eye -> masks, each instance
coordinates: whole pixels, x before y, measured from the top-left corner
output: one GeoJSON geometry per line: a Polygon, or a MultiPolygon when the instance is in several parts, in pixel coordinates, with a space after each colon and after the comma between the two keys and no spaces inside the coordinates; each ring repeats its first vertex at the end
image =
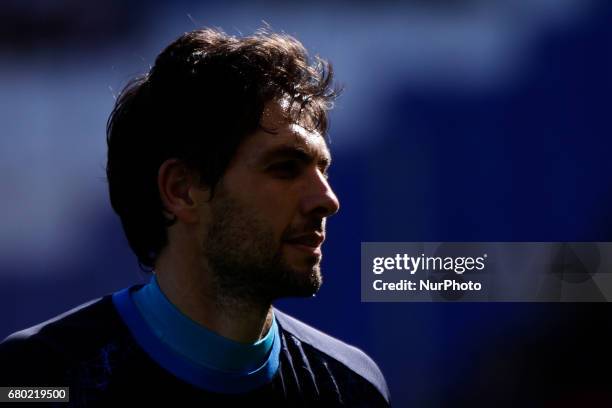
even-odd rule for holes
{"type": "Polygon", "coordinates": [[[281,161],[283,162],[274,163],[266,169],[276,176],[280,178],[284,178],[289,179],[294,178],[298,176],[301,170],[300,164],[296,161],[281,161]]]}

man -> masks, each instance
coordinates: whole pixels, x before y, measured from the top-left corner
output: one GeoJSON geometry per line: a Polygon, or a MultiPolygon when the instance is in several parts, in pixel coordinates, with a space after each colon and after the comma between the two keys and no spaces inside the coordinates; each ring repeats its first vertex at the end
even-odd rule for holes
{"type": "Polygon", "coordinates": [[[328,63],[319,59],[312,65],[302,45],[292,37],[261,31],[250,37],[238,38],[207,28],[187,33],[166,48],[158,57],[149,73],[133,81],[121,92],[107,126],[108,155],[107,172],[111,203],[121,220],[129,243],[142,267],[152,270],[152,280],[146,285],[136,285],[81,306],[57,318],[10,336],[0,347],[1,386],[69,385],[71,404],[109,406],[124,402],[173,404],[230,404],[256,406],[388,406],[390,400],[385,381],[375,363],[360,351],[318,331],[271,307],[274,300],[285,296],[312,296],[321,286],[320,261],[326,218],[339,210],[339,203],[326,178],[331,158],[325,141],[327,113],[336,94],[331,86],[332,74],[328,63]]]}

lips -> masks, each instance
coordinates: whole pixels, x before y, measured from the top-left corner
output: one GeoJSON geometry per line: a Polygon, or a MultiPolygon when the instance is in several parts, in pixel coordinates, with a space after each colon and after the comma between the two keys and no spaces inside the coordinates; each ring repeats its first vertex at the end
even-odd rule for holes
{"type": "Polygon", "coordinates": [[[317,248],[322,244],[325,239],[324,235],[320,233],[312,232],[314,233],[308,233],[287,239],[286,242],[292,244],[302,245],[313,248],[317,248]]]}

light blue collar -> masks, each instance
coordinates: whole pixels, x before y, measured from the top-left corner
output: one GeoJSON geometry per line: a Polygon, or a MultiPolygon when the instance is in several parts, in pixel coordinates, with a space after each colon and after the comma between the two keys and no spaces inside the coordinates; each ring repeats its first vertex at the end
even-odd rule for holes
{"type": "Polygon", "coordinates": [[[242,393],[252,391],[272,382],[279,369],[280,362],[281,340],[280,329],[275,320],[272,330],[274,339],[272,347],[265,362],[253,371],[241,373],[230,373],[211,368],[198,364],[176,352],[158,338],[153,330],[143,317],[133,299],[132,294],[142,288],[142,285],[135,285],[116,292],[112,295],[113,304],[135,341],[150,358],[176,377],[199,388],[220,393],[242,393]]]}
{"type": "Polygon", "coordinates": [[[145,321],[160,341],[177,353],[195,363],[215,370],[231,373],[248,373],[262,366],[267,359],[278,332],[275,316],[273,319],[272,326],[264,338],[250,344],[237,342],[220,335],[195,322],[183,313],[171,303],[161,290],[154,274],[149,283],[131,294],[133,300],[145,321]]]}

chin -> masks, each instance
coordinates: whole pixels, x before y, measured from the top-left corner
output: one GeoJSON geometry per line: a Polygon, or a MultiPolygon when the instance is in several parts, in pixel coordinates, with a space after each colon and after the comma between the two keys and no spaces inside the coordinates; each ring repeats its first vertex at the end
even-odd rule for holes
{"type": "Polygon", "coordinates": [[[278,297],[307,297],[315,295],[319,290],[322,284],[322,277],[318,262],[313,265],[287,268],[285,276],[279,284],[279,290],[278,297]]]}
{"type": "Polygon", "coordinates": [[[299,280],[304,280],[306,277],[309,280],[317,279],[315,280],[321,280],[320,264],[318,260],[311,259],[306,262],[302,262],[298,264],[294,263],[293,266],[291,263],[288,265],[291,265],[290,269],[295,277],[299,280]]]}
{"type": "Polygon", "coordinates": [[[290,265],[294,268],[302,270],[307,269],[311,271],[319,268],[322,256],[320,250],[313,250],[309,248],[301,246],[289,245],[285,247],[283,255],[284,260],[287,265],[290,265]]]}

